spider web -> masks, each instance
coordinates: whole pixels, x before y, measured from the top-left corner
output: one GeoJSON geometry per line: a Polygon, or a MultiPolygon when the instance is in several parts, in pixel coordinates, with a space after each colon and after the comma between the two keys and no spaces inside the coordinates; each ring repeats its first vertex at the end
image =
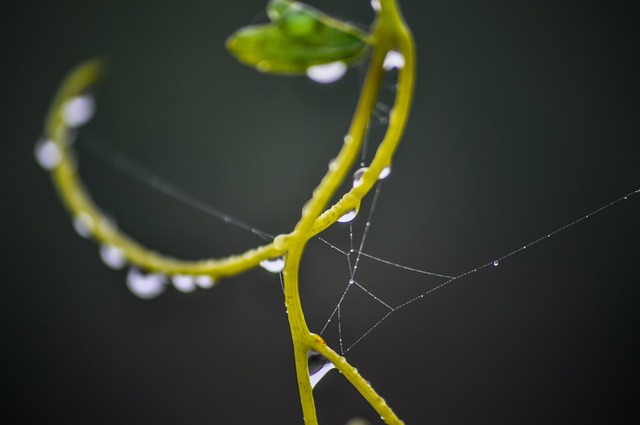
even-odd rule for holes
{"type": "MultiPolygon", "coordinates": [[[[384,181],[379,181],[373,193],[367,197],[357,217],[348,223],[337,223],[324,233],[314,239],[317,245],[337,255],[336,262],[346,274],[342,284],[334,287],[339,289],[323,322],[319,326],[319,334],[326,336],[335,333],[341,354],[347,353],[368,337],[395,313],[426,298],[442,288],[489,268],[494,268],[531,247],[541,243],[639,194],[640,188],[617,198],[559,227],[504,254],[480,263],[476,266],[467,268],[461,273],[448,273],[410,266],[373,254],[367,250],[369,239],[373,231],[375,214],[383,194],[384,181]],[[401,281],[400,285],[413,286],[413,294],[408,296],[406,291],[396,291],[398,282],[377,282],[376,276],[367,275],[366,270],[376,264],[421,277],[418,284],[406,284],[401,281]]],[[[89,137],[85,146],[87,152],[109,162],[119,171],[172,199],[224,223],[250,233],[264,240],[273,239],[273,235],[213,206],[166,180],[125,154],[97,139],[89,137]]],[[[390,109],[381,103],[377,107],[374,116],[372,133],[386,125],[385,114],[390,109]]],[[[366,165],[368,149],[367,142],[359,165],[366,165]]]]}

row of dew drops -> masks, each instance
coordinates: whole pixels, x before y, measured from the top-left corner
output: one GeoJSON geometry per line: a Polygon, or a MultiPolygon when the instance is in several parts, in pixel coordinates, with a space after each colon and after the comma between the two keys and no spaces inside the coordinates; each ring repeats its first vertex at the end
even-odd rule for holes
{"type": "MultiPolygon", "coordinates": [[[[210,289],[215,283],[214,279],[207,275],[195,275],[175,274],[170,277],[163,273],[154,272],[146,273],[132,265],[127,274],[126,282],[130,292],[143,299],[152,299],[163,293],[170,281],[179,292],[190,293],[199,288],[210,289]]],[[[92,94],[84,93],[68,100],[61,106],[61,114],[65,124],[70,131],[70,144],[74,141],[77,129],[90,121],[96,112],[96,103],[92,94]]],[[[62,159],[63,153],[53,140],[45,136],[36,143],[34,153],[37,163],[47,171],[54,171],[62,159]]],[[[331,63],[310,68],[307,73],[309,78],[318,83],[329,83],[335,81],[344,75],[346,68],[343,63],[331,63]]],[[[106,266],[115,270],[122,270],[129,264],[121,248],[104,243],[99,250],[100,257],[106,266]]],[[[73,226],[77,234],[86,239],[91,238],[95,225],[91,217],[86,213],[79,213],[73,220],[73,226]]],[[[404,67],[404,59],[401,54],[395,51],[389,51],[384,64],[385,71],[404,67]]],[[[260,266],[269,272],[279,273],[284,269],[285,261],[282,256],[261,261],[260,266]]],[[[362,167],[353,173],[353,188],[362,184],[362,177],[368,168],[362,167]]],[[[336,220],[341,223],[348,223],[357,216],[357,209],[352,209],[336,220]]],[[[390,174],[391,168],[387,165],[380,174],[378,179],[384,179],[390,174]]]]}
{"type": "MultiPolygon", "coordinates": [[[[211,288],[215,283],[214,279],[207,275],[193,275],[175,274],[170,277],[162,273],[145,273],[138,268],[131,266],[128,271],[126,280],[127,286],[131,292],[140,298],[145,299],[154,298],[163,293],[170,280],[177,290],[186,293],[192,292],[198,288],[211,288]]],[[[61,112],[64,122],[70,131],[72,143],[74,138],[76,130],[91,120],[95,113],[96,105],[94,97],[89,94],[83,94],[68,100],[62,105],[61,112]]],[[[47,137],[43,137],[36,144],[34,152],[36,160],[41,167],[48,171],[54,171],[63,158],[63,153],[55,142],[47,137]]],[[[127,261],[123,252],[120,248],[107,244],[102,244],[99,249],[99,255],[105,265],[114,270],[123,270],[127,265],[127,261]]],[[[91,217],[86,213],[79,213],[73,220],[73,227],[77,234],[86,239],[91,238],[96,225],[91,217]]]]}

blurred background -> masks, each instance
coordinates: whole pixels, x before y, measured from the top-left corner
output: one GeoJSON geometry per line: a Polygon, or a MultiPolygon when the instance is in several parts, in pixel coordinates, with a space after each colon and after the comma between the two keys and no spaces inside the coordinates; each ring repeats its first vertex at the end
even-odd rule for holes
{"type": "MultiPolygon", "coordinates": [[[[356,102],[365,67],[355,67],[338,83],[324,87],[305,79],[266,76],[237,63],[224,49],[224,40],[239,27],[264,20],[264,1],[65,1],[3,3],[1,17],[5,63],[2,69],[1,233],[4,275],[0,284],[0,383],[3,423],[302,424],[289,334],[279,278],[260,269],[223,281],[213,289],[184,294],[172,288],[154,301],[139,300],[125,287],[125,274],[103,266],[94,244],[77,236],[46,175],[32,157],[50,100],[65,74],[80,61],[99,56],[109,62],[108,78],[99,86],[97,116],[81,133],[77,142],[81,173],[95,200],[133,237],[160,252],[191,259],[239,253],[262,242],[252,234],[226,224],[153,190],[117,169],[109,155],[95,155],[101,145],[122,152],[201,200],[272,235],[292,229],[302,206],[338,150],[356,102]]],[[[428,1],[401,1],[418,46],[418,79],[414,111],[390,177],[383,183],[365,249],[369,254],[419,269],[455,276],[497,259],[640,188],[640,6],[635,1],[428,1]]],[[[392,314],[346,354],[350,360],[408,424],[549,424],[618,422],[636,415],[638,342],[640,195],[636,195],[500,262],[470,275],[392,314]]],[[[317,241],[311,243],[302,268],[303,302],[312,331],[320,332],[349,281],[346,259],[317,241]]],[[[363,259],[357,281],[391,305],[398,305],[442,281],[363,259]]],[[[315,389],[321,424],[342,424],[356,415],[379,424],[379,419],[339,375],[332,371],[315,389]]],[[[344,347],[349,346],[386,313],[381,305],[361,291],[350,291],[341,311],[344,347]]],[[[368,1],[317,1],[311,3],[327,12],[367,25],[373,18],[368,1]]],[[[333,244],[348,248],[348,224],[326,235],[333,244]]],[[[331,346],[340,349],[335,319],[323,334],[331,346]]],[[[392,86],[383,91],[383,106],[393,98],[392,86]]],[[[354,223],[356,237],[365,219],[363,213],[354,223]]]]}

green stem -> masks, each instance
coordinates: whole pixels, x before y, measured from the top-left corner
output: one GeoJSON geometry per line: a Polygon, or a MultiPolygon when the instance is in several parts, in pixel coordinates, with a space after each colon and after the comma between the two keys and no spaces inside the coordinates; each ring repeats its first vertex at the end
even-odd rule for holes
{"type": "Polygon", "coordinates": [[[381,416],[386,424],[398,424],[402,423],[385,402],[345,359],[339,356],[318,337],[309,332],[300,300],[298,275],[301,258],[308,240],[314,235],[336,221],[340,214],[356,206],[374,184],[383,168],[389,164],[403,133],[411,105],[415,76],[415,64],[412,38],[394,1],[384,1],[379,18],[374,25],[374,51],[369,70],[353,120],[340,152],[315,190],[292,234],[288,236],[289,247],[284,272],[285,299],[293,342],[298,384],[305,423],[309,425],[317,425],[315,408],[308,370],[308,352],[312,349],[322,354],[333,363],[381,416]],[[399,74],[396,100],[391,113],[388,130],[368,170],[362,177],[362,184],[345,195],[340,201],[321,216],[320,214],[352,168],[361,145],[371,113],[376,101],[384,72],[383,62],[390,49],[397,49],[405,57],[405,65],[399,74]]]}

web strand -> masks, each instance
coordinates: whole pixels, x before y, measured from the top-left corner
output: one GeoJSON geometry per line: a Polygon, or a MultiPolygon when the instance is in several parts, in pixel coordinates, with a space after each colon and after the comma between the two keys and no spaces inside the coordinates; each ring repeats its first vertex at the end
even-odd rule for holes
{"type": "Polygon", "coordinates": [[[107,160],[118,170],[124,174],[169,197],[199,211],[222,221],[227,224],[246,230],[264,240],[272,240],[274,236],[226,213],[210,205],[186,191],[167,181],[141,164],[122,152],[98,140],[92,136],[85,145],[87,151],[100,159],[107,160]]]}
{"type": "MultiPolygon", "coordinates": [[[[628,199],[633,196],[640,194],[640,188],[610,202],[556,229],[551,232],[528,243],[500,257],[482,264],[478,267],[472,268],[454,277],[443,275],[409,267],[362,253],[360,254],[385,264],[405,270],[417,273],[438,277],[447,278],[447,280],[424,292],[394,307],[389,306],[390,310],[384,315],[344,350],[343,354],[348,352],[357,345],[386,320],[393,313],[416,302],[454,282],[478,272],[489,267],[495,267],[501,262],[570,228],[575,226],[592,217],[628,199]]],[[[372,297],[377,298],[372,294],[368,294],[372,297]]],[[[341,340],[341,349],[344,343],[341,340]]]]}
{"type": "MultiPolygon", "coordinates": [[[[420,300],[452,283],[489,267],[495,266],[517,254],[591,218],[596,215],[640,193],[640,188],[628,193],[518,248],[492,260],[454,276],[412,267],[375,256],[365,252],[365,245],[372,226],[372,219],[380,197],[381,184],[377,183],[360,240],[356,242],[353,222],[349,222],[349,250],[344,250],[322,237],[317,237],[324,245],[346,257],[349,276],[349,280],[336,305],[320,332],[324,333],[335,317],[337,322],[340,350],[343,355],[352,349],[366,338],[395,312],[420,300]],[[396,268],[445,280],[433,287],[395,306],[376,295],[362,283],[354,280],[362,257],[396,268]],[[349,345],[345,349],[342,313],[342,305],[351,287],[356,287],[376,302],[385,307],[388,311],[349,345]],[[355,253],[355,260],[351,258],[355,253]]],[[[265,240],[271,240],[274,236],[226,213],[208,204],[173,184],[168,182],[141,164],[114,148],[99,141],[94,137],[86,144],[86,150],[100,159],[107,160],[118,170],[151,188],[171,198],[230,225],[243,229],[265,240]]],[[[283,284],[281,274],[280,276],[281,287],[283,284]]]]}

